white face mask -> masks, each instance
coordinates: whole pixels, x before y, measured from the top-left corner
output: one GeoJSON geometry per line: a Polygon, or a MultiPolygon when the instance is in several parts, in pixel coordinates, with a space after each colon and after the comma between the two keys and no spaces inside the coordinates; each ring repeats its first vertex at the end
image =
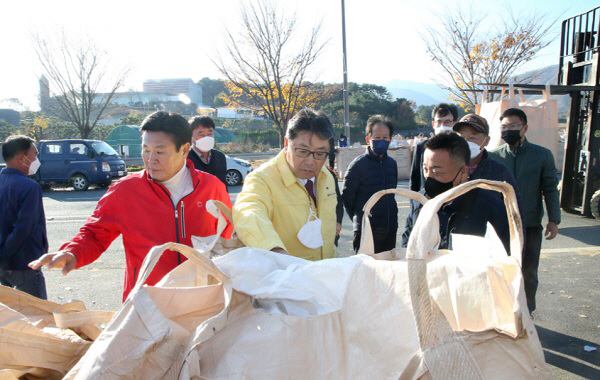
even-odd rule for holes
{"type": "Polygon", "coordinates": [[[28,175],[30,176],[36,173],[39,168],[41,164],[38,158],[36,156],[36,159],[32,162],[28,159],[30,161],[30,165],[28,171],[28,175]]]}
{"type": "Polygon", "coordinates": [[[470,149],[470,158],[473,159],[479,155],[481,151],[481,150],[480,146],[470,141],[467,141],[468,144],[470,149]]]}
{"type": "Polygon", "coordinates": [[[448,126],[441,126],[439,127],[434,127],[434,132],[436,135],[442,132],[447,131],[453,131],[453,128],[448,126]]]}
{"type": "Polygon", "coordinates": [[[215,142],[215,140],[213,136],[205,136],[205,137],[198,139],[195,143],[196,147],[201,151],[203,152],[207,152],[214,148],[215,142]]]}
{"type": "Polygon", "coordinates": [[[323,241],[321,232],[321,228],[322,222],[317,216],[311,208],[307,223],[302,226],[297,235],[297,237],[302,244],[308,248],[313,249],[319,248],[323,246],[323,241]],[[312,217],[315,220],[311,220],[312,217]]]}

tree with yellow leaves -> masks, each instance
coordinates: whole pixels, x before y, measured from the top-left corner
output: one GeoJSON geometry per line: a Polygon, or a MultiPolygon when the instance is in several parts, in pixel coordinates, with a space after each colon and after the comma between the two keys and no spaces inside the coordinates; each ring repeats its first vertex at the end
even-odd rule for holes
{"type": "Polygon", "coordinates": [[[298,28],[296,14],[288,15],[282,11],[282,6],[268,0],[261,0],[243,4],[241,10],[242,30],[236,33],[226,29],[226,46],[213,61],[226,80],[226,84],[229,94],[222,97],[226,104],[234,106],[241,106],[263,111],[273,122],[275,129],[279,132],[281,147],[287,128],[287,124],[297,111],[304,107],[314,107],[317,103],[320,95],[318,86],[308,82],[309,69],[313,66],[324,46],[320,39],[321,23],[317,24],[307,34],[298,28]]]}
{"type": "MultiPolygon", "coordinates": [[[[511,79],[518,83],[527,83],[535,79],[536,73],[516,80],[511,76],[524,64],[532,60],[538,52],[551,42],[550,31],[554,20],[549,22],[546,14],[539,12],[529,15],[514,15],[509,9],[503,18],[503,22],[495,24],[484,23],[485,16],[458,7],[457,9],[446,9],[437,15],[437,27],[427,26],[426,33],[423,37],[427,50],[433,61],[439,64],[444,73],[440,86],[451,93],[451,100],[457,103],[466,110],[473,110],[481,97],[479,93],[468,90],[482,89],[479,84],[507,83],[511,79]]],[[[488,101],[494,100],[494,95],[490,92],[488,101]]]]}

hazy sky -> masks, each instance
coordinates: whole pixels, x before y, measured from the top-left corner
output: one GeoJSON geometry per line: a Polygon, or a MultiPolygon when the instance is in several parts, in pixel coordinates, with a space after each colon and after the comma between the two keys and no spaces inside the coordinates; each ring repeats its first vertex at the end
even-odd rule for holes
{"type": "MultiPolygon", "coordinates": [[[[178,77],[198,80],[204,77],[219,78],[210,58],[221,44],[224,27],[235,28],[239,18],[239,0],[188,1],[182,0],[159,1],[115,0],[94,1],[82,0],[21,0],[4,3],[0,34],[2,57],[0,61],[0,98],[18,98],[31,109],[37,109],[38,78],[43,73],[31,46],[30,31],[35,30],[46,32],[62,28],[74,35],[88,35],[109,51],[114,66],[129,64],[133,70],[123,90],[132,89],[141,90],[144,79],[153,79],[178,77]]],[[[535,59],[524,70],[558,63],[560,21],[600,5],[594,0],[517,0],[495,1],[409,0],[346,0],[346,18],[349,81],[382,84],[397,79],[434,83],[439,74],[438,69],[429,59],[420,36],[426,25],[436,26],[437,20],[430,13],[455,4],[470,5],[488,15],[483,24],[491,29],[508,6],[515,13],[547,12],[551,18],[559,18],[553,30],[556,40],[535,59]]],[[[313,79],[328,82],[342,82],[341,0],[282,0],[278,3],[291,11],[296,10],[299,18],[299,30],[306,30],[318,20],[323,19],[323,36],[329,39],[326,49],[320,58],[313,79]]]]}

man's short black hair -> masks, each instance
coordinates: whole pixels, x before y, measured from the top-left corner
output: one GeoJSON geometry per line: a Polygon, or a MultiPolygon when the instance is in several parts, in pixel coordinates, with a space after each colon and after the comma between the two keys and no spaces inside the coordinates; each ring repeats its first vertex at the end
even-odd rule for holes
{"type": "Polygon", "coordinates": [[[505,117],[509,117],[514,116],[519,117],[523,124],[527,124],[527,117],[525,113],[525,112],[520,109],[516,108],[510,108],[506,110],[505,110],[500,117],[500,121],[502,121],[505,117]]]}
{"type": "Polygon", "coordinates": [[[172,139],[175,145],[177,151],[179,151],[182,145],[192,142],[192,132],[188,122],[184,117],[176,113],[164,111],[156,111],[145,118],[141,124],[141,130],[144,131],[162,132],[168,134],[172,139]]]}
{"type": "Polygon", "coordinates": [[[432,113],[432,119],[435,119],[435,116],[438,115],[441,117],[445,117],[446,115],[451,114],[453,118],[453,122],[458,120],[458,110],[456,106],[452,104],[443,103],[439,103],[441,104],[436,105],[433,110],[432,113]]]}
{"type": "Polygon", "coordinates": [[[367,121],[366,130],[366,134],[367,136],[371,136],[374,127],[378,124],[383,124],[389,129],[390,137],[391,138],[393,134],[394,128],[393,124],[389,118],[385,116],[381,115],[372,115],[367,121]]]}
{"type": "Polygon", "coordinates": [[[204,116],[204,117],[199,116],[195,116],[189,120],[190,125],[192,131],[199,127],[207,128],[211,129],[215,129],[215,124],[213,120],[209,117],[204,116]]]}
{"type": "Polygon", "coordinates": [[[329,141],[329,139],[333,138],[333,127],[327,116],[323,113],[314,111],[313,109],[305,108],[298,112],[293,118],[289,120],[286,134],[287,140],[293,140],[302,132],[309,132],[317,135],[320,139],[329,141]]]}
{"type": "Polygon", "coordinates": [[[21,153],[27,153],[31,147],[31,146],[35,144],[35,140],[27,136],[21,135],[14,135],[7,138],[2,146],[2,157],[6,163],[17,155],[21,153]]]}
{"type": "Polygon", "coordinates": [[[425,143],[425,148],[431,150],[440,150],[442,149],[448,151],[450,157],[462,166],[467,165],[470,160],[470,149],[466,140],[456,133],[448,131],[445,131],[434,136],[425,143]]]}

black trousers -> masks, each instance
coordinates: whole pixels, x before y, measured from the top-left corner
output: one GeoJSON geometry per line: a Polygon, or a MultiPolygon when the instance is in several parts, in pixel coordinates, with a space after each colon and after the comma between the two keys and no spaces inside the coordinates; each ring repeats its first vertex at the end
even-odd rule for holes
{"type": "Polygon", "coordinates": [[[539,263],[542,241],[543,226],[525,227],[525,242],[523,255],[522,270],[527,303],[530,313],[536,309],[536,303],[535,298],[539,282],[538,279],[538,273],[539,263]]]}
{"type": "Polygon", "coordinates": [[[39,298],[43,299],[47,299],[45,279],[41,270],[8,270],[0,269],[0,284],[9,287],[17,289],[39,298]]]}
{"type": "MultiPolygon", "coordinates": [[[[396,242],[397,226],[389,229],[385,228],[373,228],[372,226],[374,245],[375,253],[377,253],[391,250],[396,247],[396,242]]],[[[354,235],[353,244],[354,252],[357,253],[360,247],[361,233],[361,229],[359,229],[354,231],[354,235]]]]}

